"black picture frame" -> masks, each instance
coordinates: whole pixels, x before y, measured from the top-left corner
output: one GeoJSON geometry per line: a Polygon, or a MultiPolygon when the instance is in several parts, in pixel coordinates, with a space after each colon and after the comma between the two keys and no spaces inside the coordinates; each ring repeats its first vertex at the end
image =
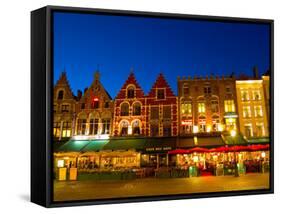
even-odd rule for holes
{"type": "Polygon", "coordinates": [[[193,15],[134,11],[99,9],[70,7],[52,6],[47,6],[31,12],[31,201],[45,207],[55,207],[85,205],[105,204],[152,201],[215,197],[235,196],[261,194],[274,193],[274,98],[274,21],[267,19],[260,19],[240,18],[211,16],[193,15]],[[53,67],[53,35],[52,28],[53,22],[52,15],[54,11],[59,11],[75,13],[83,13],[112,15],[118,15],[166,18],[175,19],[188,19],[205,20],[225,22],[262,23],[270,25],[270,70],[271,74],[270,89],[270,113],[270,138],[271,142],[270,151],[271,152],[270,159],[270,189],[266,190],[253,190],[220,192],[198,193],[179,195],[165,195],[149,197],[141,197],[79,201],[53,202],[52,197],[53,182],[52,181],[52,142],[52,109],[53,67]]]}

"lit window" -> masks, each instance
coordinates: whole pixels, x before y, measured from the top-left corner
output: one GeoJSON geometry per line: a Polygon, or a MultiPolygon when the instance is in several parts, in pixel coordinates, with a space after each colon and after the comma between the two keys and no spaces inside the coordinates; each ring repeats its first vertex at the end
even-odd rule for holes
{"type": "Polygon", "coordinates": [[[262,117],[263,116],[262,107],[260,106],[255,106],[254,109],[255,113],[255,117],[262,117]]]}
{"type": "Polygon", "coordinates": [[[128,103],[124,103],[122,104],[121,105],[121,116],[128,116],[129,114],[129,104],[128,103]]]}
{"type": "Polygon", "coordinates": [[[253,135],[252,124],[245,124],[244,126],[245,132],[245,136],[248,137],[252,137],[253,135]]]}
{"type": "Polygon", "coordinates": [[[198,112],[201,113],[205,113],[206,109],[205,108],[205,103],[201,102],[199,102],[198,105],[198,112]]]}
{"type": "Polygon", "coordinates": [[[59,122],[55,122],[53,126],[53,136],[59,138],[61,133],[61,123],[59,122]]]}
{"type": "Polygon", "coordinates": [[[110,119],[102,119],[102,134],[109,134],[110,130],[110,119]]]}
{"type": "Polygon", "coordinates": [[[248,101],[250,99],[249,96],[249,92],[247,91],[241,91],[241,95],[242,101],[248,101]]]}
{"type": "Polygon", "coordinates": [[[157,99],[165,99],[165,89],[157,89],[157,99]]]}
{"type": "Polygon", "coordinates": [[[187,115],[191,115],[192,113],[192,104],[190,103],[182,103],[181,106],[181,113],[187,115]]]}
{"type": "Polygon", "coordinates": [[[121,134],[120,132],[121,136],[125,136],[128,135],[128,128],[129,124],[128,121],[124,121],[120,124],[121,128],[121,134]]]}
{"type": "Polygon", "coordinates": [[[244,106],[243,109],[243,116],[244,118],[248,118],[251,117],[251,111],[250,106],[244,106]]]}
{"type": "Polygon", "coordinates": [[[256,133],[257,137],[261,137],[265,135],[264,124],[262,123],[256,123],[256,133]]]}
{"type": "Polygon", "coordinates": [[[254,92],[253,90],[253,100],[261,100],[261,94],[259,90],[255,90],[254,92]]]}
{"type": "Polygon", "coordinates": [[[140,133],[140,122],[137,120],[133,122],[132,126],[133,130],[132,129],[133,135],[139,135],[140,133]]]}
{"type": "Polygon", "coordinates": [[[99,119],[90,119],[90,123],[89,132],[90,135],[97,135],[98,133],[98,131],[99,119]]]}
{"type": "Polygon", "coordinates": [[[63,124],[62,137],[70,137],[71,135],[71,122],[64,122],[63,124]]]}
{"type": "Polygon", "coordinates": [[[86,119],[78,119],[78,127],[77,125],[78,130],[77,131],[78,135],[85,135],[86,131],[86,119]]]}
{"type": "Polygon", "coordinates": [[[225,112],[235,112],[235,107],[234,100],[225,100],[224,102],[225,112]]]}

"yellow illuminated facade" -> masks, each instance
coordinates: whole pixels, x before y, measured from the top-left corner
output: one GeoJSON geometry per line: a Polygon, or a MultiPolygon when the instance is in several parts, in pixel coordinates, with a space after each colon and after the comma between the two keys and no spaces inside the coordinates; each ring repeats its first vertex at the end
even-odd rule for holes
{"type": "Polygon", "coordinates": [[[264,86],[264,82],[263,78],[258,80],[236,80],[236,89],[238,109],[240,130],[243,135],[247,138],[268,137],[269,133],[268,124],[267,106],[266,102],[264,86]]]}

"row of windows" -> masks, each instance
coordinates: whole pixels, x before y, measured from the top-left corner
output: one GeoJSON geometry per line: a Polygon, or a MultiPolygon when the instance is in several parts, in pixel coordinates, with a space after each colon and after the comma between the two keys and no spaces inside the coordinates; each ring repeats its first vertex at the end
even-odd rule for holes
{"type": "Polygon", "coordinates": [[[69,122],[62,122],[64,123],[59,122],[55,122],[53,128],[53,133],[54,137],[58,137],[56,138],[62,137],[62,138],[66,137],[70,137],[71,135],[71,124],[73,123],[69,122]]]}
{"type": "MultiPolygon", "coordinates": [[[[130,98],[135,98],[136,96],[136,90],[134,86],[129,86],[127,89],[127,98],[132,99],[130,98]]],[[[159,99],[165,99],[165,90],[164,88],[162,89],[156,89],[156,98],[159,99]]]]}
{"type": "Polygon", "coordinates": [[[246,137],[254,137],[252,136],[261,137],[265,135],[265,133],[264,124],[262,123],[256,123],[255,131],[254,133],[253,127],[251,123],[247,124],[245,124],[244,127],[244,133],[246,137]]]}
{"type": "Polygon", "coordinates": [[[61,106],[59,105],[53,105],[53,111],[56,112],[60,112],[58,111],[63,112],[70,112],[70,104],[62,104],[61,106]],[[59,108],[60,106],[60,110],[59,108]]]}
{"type": "MultiPolygon", "coordinates": [[[[241,90],[241,97],[242,101],[250,101],[250,95],[249,91],[245,90],[241,90]]],[[[253,90],[252,93],[252,100],[257,100],[255,101],[261,100],[261,94],[260,90],[253,90]]]]}
{"type": "MultiPolygon", "coordinates": [[[[129,104],[127,103],[122,103],[121,106],[121,111],[120,115],[123,116],[129,116],[129,104]]],[[[133,106],[133,110],[132,114],[135,116],[141,115],[141,104],[137,102],[138,103],[134,103],[133,106]]]]}
{"type": "MultiPolygon", "coordinates": [[[[211,86],[207,85],[207,86],[205,85],[202,89],[205,95],[211,95],[214,89],[211,86]]],[[[190,87],[186,86],[183,86],[183,96],[187,96],[190,95],[190,87]]],[[[230,86],[226,86],[225,88],[225,92],[227,93],[231,93],[232,91],[231,92],[231,88],[230,86]]],[[[194,87],[195,91],[197,91],[200,89],[198,88],[200,87],[196,86],[194,87]]],[[[217,86],[215,89],[215,90],[217,94],[219,89],[217,86]]]]}
{"type": "MultiPolygon", "coordinates": [[[[185,115],[192,115],[192,103],[190,102],[186,102],[181,104],[181,113],[185,115]]],[[[224,103],[224,108],[225,112],[235,112],[235,107],[234,100],[225,100],[224,103]]],[[[217,100],[212,100],[211,103],[210,107],[212,113],[218,113],[219,111],[219,104],[217,100]]],[[[206,113],[206,106],[205,102],[198,102],[198,113],[206,113]]]]}
{"type": "MultiPolygon", "coordinates": [[[[94,100],[89,106],[89,108],[93,109],[97,109],[100,108],[100,103],[97,99],[96,101],[94,100]]],[[[109,108],[109,103],[107,100],[105,103],[104,101],[104,106],[102,107],[106,108],[109,108]]],[[[81,103],[81,107],[79,108],[84,109],[86,108],[86,104],[85,103],[81,103]]]]}
{"type": "MultiPolygon", "coordinates": [[[[91,135],[97,135],[99,131],[99,119],[90,119],[89,126],[88,134],[91,135]]],[[[87,124],[87,120],[85,119],[78,119],[77,126],[77,134],[80,135],[84,135],[86,134],[87,124]]],[[[109,134],[110,132],[110,119],[102,119],[101,127],[101,131],[100,134],[109,134]]]]}
{"type": "MultiPolygon", "coordinates": [[[[245,118],[249,118],[252,117],[251,107],[249,106],[243,106],[242,109],[243,113],[243,117],[245,118]]],[[[262,117],[263,115],[262,106],[254,106],[254,116],[257,117],[262,117]]]]}

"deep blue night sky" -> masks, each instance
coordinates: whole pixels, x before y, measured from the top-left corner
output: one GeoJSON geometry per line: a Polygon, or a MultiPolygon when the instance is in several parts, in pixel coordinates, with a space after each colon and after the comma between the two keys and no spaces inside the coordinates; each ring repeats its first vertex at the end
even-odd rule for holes
{"type": "Polygon", "coordinates": [[[270,66],[269,25],[261,24],[246,24],[185,20],[116,16],[54,12],[54,82],[57,81],[62,71],[65,69],[72,89],[75,95],[78,89],[83,90],[90,85],[93,80],[93,72],[99,67],[101,75],[101,82],[110,94],[114,98],[127,78],[132,68],[142,88],[147,93],[152,86],[159,72],[163,73],[174,91],[177,95],[177,76],[188,76],[213,74],[217,75],[229,75],[232,71],[238,76],[241,72],[252,76],[252,69],[254,65],[258,66],[260,74],[264,73],[270,66]]]}

